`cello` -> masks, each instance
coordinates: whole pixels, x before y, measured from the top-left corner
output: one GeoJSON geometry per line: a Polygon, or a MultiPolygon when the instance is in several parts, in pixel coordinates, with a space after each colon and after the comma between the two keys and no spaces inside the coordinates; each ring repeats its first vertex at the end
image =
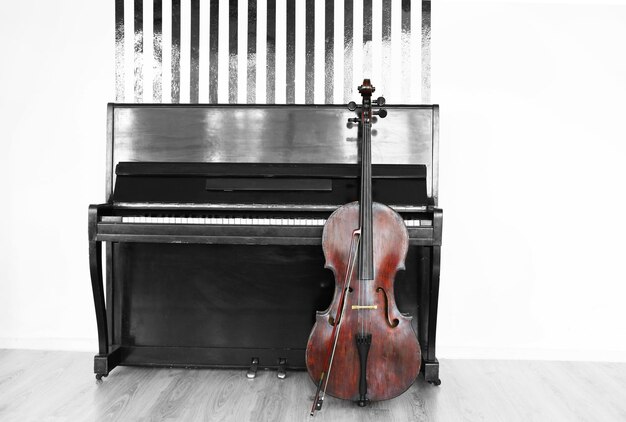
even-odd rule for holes
{"type": "Polygon", "coordinates": [[[388,206],[372,201],[371,127],[374,114],[384,119],[388,112],[382,108],[374,112],[372,106],[384,106],[384,98],[372,101],[373,86],[366,78],[358,89],[362,97],[362,104],[359,108],[353,101],[347,107],[359,117],[348,119],[350,123],[358,123],[361,143],[361,173],[360,200],[338,207],[327,220],[323,229],[322,244],[326,265],[333,272],[335,279],[335,292],[328,309],[317,312],[315,323],[309,337],[306,350],[306,367],[317,388],[310,415],[321,409],[326,395],[353,401],[363,408],[368,402],[391,399],[401,394],[411,386],[419,373],[421,361],[420,347],[411,323],[411,317],[401,313],[396,306],[393,286],[396,272],[403,269],[408,246],[408,233],[403,219],[388,206]]]}

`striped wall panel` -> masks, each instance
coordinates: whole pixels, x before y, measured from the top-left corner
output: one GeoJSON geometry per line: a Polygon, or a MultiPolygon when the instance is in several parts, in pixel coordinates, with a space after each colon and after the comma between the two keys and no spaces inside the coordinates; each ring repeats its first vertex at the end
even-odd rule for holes
{"type": "Polygon", "coordinates": [[[358,97],[356,87],[365,77],[370,78],[377,89],[376,94],[385,96],[390,103],[430,103],[430,34],[431,1],[420,0],[115,0],[115,82],[117,102],[142,103],[239,103],[320,104],[345,103],[358,97]]]}

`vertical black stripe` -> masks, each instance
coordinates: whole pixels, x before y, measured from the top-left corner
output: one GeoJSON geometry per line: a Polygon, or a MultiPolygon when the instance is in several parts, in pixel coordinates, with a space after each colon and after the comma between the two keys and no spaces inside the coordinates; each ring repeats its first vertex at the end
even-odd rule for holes
{"type": "Polygon", "coordinates": [[[334,0],[326,0],[325,5],[325,104],[333,104],[334,76],[334,0]]]}
{"type": "Polygon", "coordinates": [[[238,81],[237,76],[238,78],[238,0],[230,0],[229,3],[229,103],[236,103],[237,101],[238,86],[237,85],[238,81]]]}
{"type": "Polygon", "coordinates": [[[344,84],[344,102],[349,102],[354,89],[353,84],[353,0],[345,0],[344,7],[344,84]]]}
{"type": "Polygon", "coordinates": [[[421,95],[422,99],[422,103],[430,103],[431,99],[430,97],[431,83],[430,75],[431,77],[431,49],[431,0],[422,0],[422,44],[421,48],[422,70],[422,91],[421,95]]]}
{"type": "Polygon", "coordinates": [[[276,36],[276,0],[267,0],[267,34],[266,43],[267,41],[266,58],[267,71],[266,82],[266,95],[268,104],[273,104],[275,101],[275,62],[276,52],[275,48],[276,36]]]}
{"type": "Polygon", "coordinates": [[[363,78],[370,78],[372,69],[372,0],[364,0],[363,5],[363,52],[364,50],[363,59],[363,78]]]}
{"type": "Polygon", "coordinates": [[[143,102],[143,0],[135,0],[134,3],[134,90],[135,102],[143,102]]]}
{"type": "Polygon", "coordinates": [[[210,50],[209,65],[209,103],[218,103],[218,57],[219,35],[219,0],[211,0],[210,5],[210,26],[209,30],[210,34],[209,45],[210,50]]]}
{"type": "Polygon", "coordinates": [[[199,97],[199,37],[200,15],[200,0],[191,0],[191,36],[190,40],[191,44],[190,49],[190,103],[198,103],[199,97]]]}
{"type": "Polygon", "coordinates": [[[125,100],[124,91],[125,58],[124,51],[124,0],[115,0],[115,78],[116,102],[122,102],[125,100]]]}
{"type": "Polygon", "coordinates": [[[306,32],[305,45],[305,104],[311,104],[314,102],[315,76],[314,72],[315,60],[314,44],[315,38],[315,0],[306,0],[306,13],[305,28],[306,32]]]}
{"type": "Polygon", "coordinates": [[[391,77],[390,79],[391,71],[391,0],[383,0],[382,11],[382,51],[381,76],[382,74],[381,84],[385,93],[389,93],[389,89],[391,86],[391,77]]]}
{"type": "Polygon", "coordinates": [[[401,71],[402,97],[403,102],[407,103],[410,98],[410,90],[414,88],[410,81],[411,75],[410,67],[411,65],[411,19],[410,15],[411,9],[411,0],[402,0],[401,33],[401,71]]]}
{"type": "Polygon", "coordinates": [[[153,78],[153,100],[156,104],[162,102],[162,32],[162,0],[153,0],[153,78]]]}
{"type": "Polygon", "coordinates": [[[172,47],[171,58],[171,101],[174,103],[180,103],[180,60],[181,42],[180,38],[181,32],[181,20],[180,22],[181,7],[180,0],[172,0],[172,39],[171,43],[172,47]]]}
{"type": "Polygon", "coordinates": [[[287,13],[286,38],[286,103],[291,104],[295,102],[295,4],[295,0],[287,0],[286,15],[287,13]]]}
{"type": "Polygon", "coordinates": [[[248,42],[247,49],[248,47],[247,56],[247,103],[256,103],[256,72],[257,60],[256,56],[257,52],[256,46],[257,38],[256,34],[257,28],[256,24],[257,20],[257,0],[248,0],[248,42]]]}

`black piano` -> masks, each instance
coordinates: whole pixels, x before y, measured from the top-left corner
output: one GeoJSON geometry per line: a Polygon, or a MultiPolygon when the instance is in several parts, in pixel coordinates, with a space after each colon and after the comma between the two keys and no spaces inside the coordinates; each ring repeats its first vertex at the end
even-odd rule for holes
{"type": "MultiPolygon", "coordinates": [[[[338,206],[358,199],[359,178],[357,129],[346,122],[353,114],[343,106],[225,105],[161,105],[109,104],[108,109],[106,203],[89,207],[89,257],[99,342],[94,368],[99,380],[118,365],[235,368],[246,368],[251,378],[257,368],[277,368],[281,378],[287,369],[304,369],[307,338],[315,320],[315,311],[325,309],[333,297],[334,275],[325,268],[320,236],[326,219],[338,206]],[[106,244],[103,266],[102,241],[106,244]]],[[[430,383],[439,384],[435,344],[442,223],[442,211],[437,208],[438,164],[438,106],[388,106],[388,117],[373,124],[373,199],[391,206],[404,218],[411,239],[405,270],[398,274],[395,289],[399,310],[414,316],[413,322],[422,350],[424,377],[430,383]]]]}

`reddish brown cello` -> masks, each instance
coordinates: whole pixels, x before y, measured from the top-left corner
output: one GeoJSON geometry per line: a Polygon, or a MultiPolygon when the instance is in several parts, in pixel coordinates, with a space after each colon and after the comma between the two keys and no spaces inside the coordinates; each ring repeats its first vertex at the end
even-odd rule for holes
{"type": "MultiPolygon", "coordinates": [[[[355,401],[362,407],[370,400],[376,401],[394,398],[408,389],[419,374],[421,359],[420,348],[409,317],[402,314],[395,305],[394,280],[397,271],[403,269],[408,246],[408,233],[402,218],[389,207],[372,201],[371,150],[371,127],[373,115],[386,116],[386,110],[373,111],[371,98],[374,88],[367,78],[359,88],[363,102],[359,109],[352,101],[348,107],[360,116],[349,121],[359,124],[361,135],[361,184],[360,201],[347,204],[337,209],[328,219],[323,230],[322,244],[327,267],[333,271],[336,283],[334,297],[328,309],[318,314],[307,344],[306,359],[308,372],[318,386],[311,413],[321,409],[326,394],[343,399],[355,401]]],[[[385,100],[381,97],[373,105],[382,106],[385,100]]]]}

